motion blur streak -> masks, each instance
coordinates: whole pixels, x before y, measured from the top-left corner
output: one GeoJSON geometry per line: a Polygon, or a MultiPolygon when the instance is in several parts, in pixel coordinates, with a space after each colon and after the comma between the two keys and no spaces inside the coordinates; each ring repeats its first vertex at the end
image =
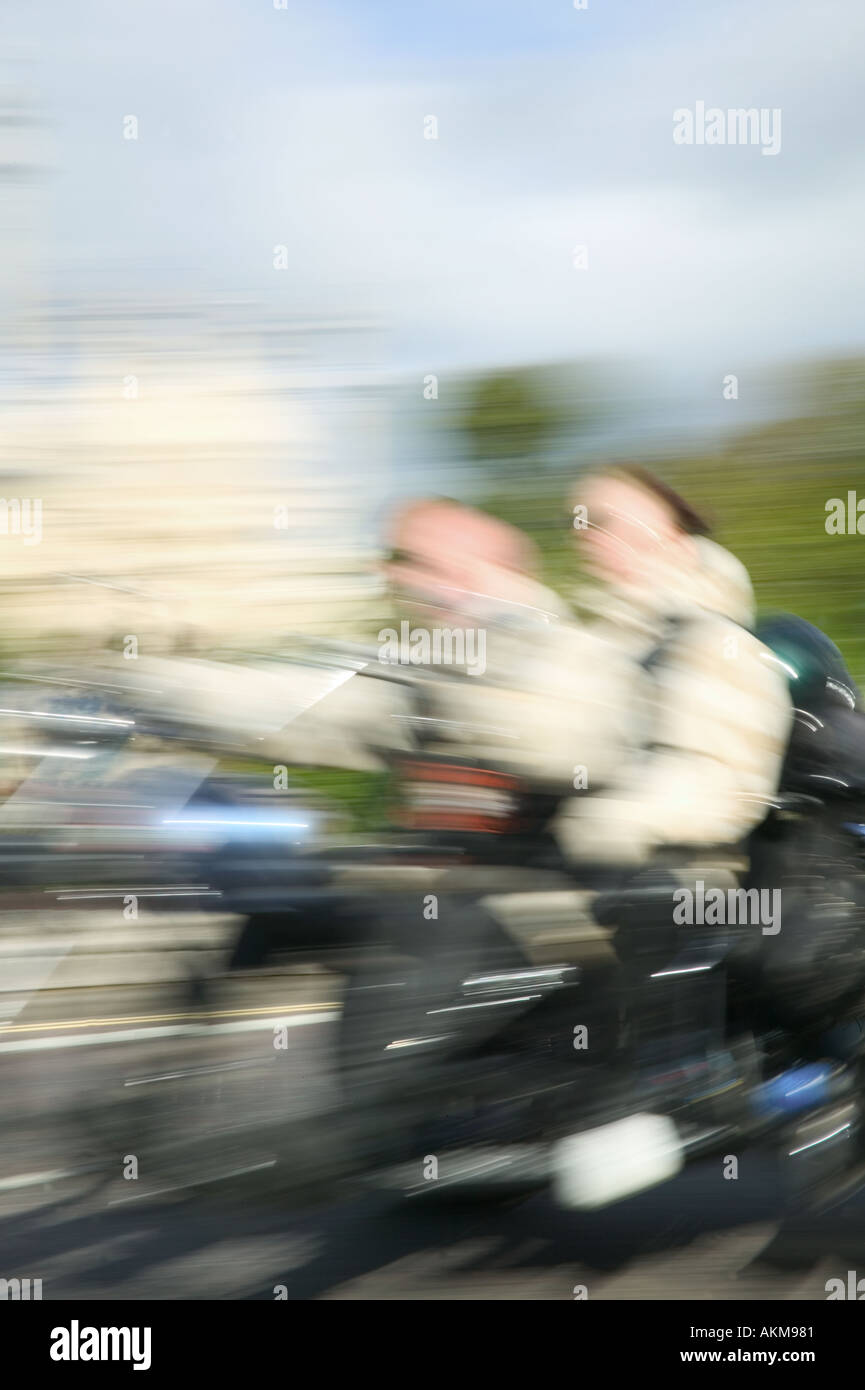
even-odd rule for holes
{"type": "Polygon", "coordinates": [[[122,5],[7,6],[0,29],[0,1289],[36,1279],[46,1299],[435,1298],[816,1298],[865,1257],[865,787],[863,575],[865,392],[860,123],[865,32],[855,0],[587,5],[441,0],[432,13],[394,0],[122,5]]]}

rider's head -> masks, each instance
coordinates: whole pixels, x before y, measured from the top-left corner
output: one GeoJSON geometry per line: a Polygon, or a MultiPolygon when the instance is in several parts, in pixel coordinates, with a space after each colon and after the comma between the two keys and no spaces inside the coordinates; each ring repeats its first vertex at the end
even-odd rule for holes
{"type": "Polygon", "coordinates": [[[391,550],[385,568],[390,587],[405,599],[447,612],[466,612],[512,599],[529,573],[536,567],[533,546],[518,529],[484,513],[448,499],[429,498],[407,504],[392,519],[390,529],[391,550]]]}
{"type": "Polygon", "coordinates": [[[586,567],[594,577],[607,583],[629,585],[652,585],[662,573],[687,572],[696,564],[695,537],[708,534],[709,526],[682,497],[660,479],[641,467],[629,465],[612,468],[586,477],[573,494],[574,532],[583,550],[586,567]]]}

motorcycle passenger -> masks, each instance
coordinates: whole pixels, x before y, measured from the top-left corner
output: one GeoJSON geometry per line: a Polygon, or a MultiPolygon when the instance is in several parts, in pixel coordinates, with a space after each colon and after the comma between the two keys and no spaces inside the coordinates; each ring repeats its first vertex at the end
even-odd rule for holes
{"type": "Polygon", "coordinates": [[[662,847],[735,845],[761,821],[778,785],[791,723],[791,704],[784,679],[765,658],[765,649],[749,629],[754,617],[750,582],[743,565],[705,536],[706,527],[680,498],[645,472],[622,469],[590,478],[581,490],[589,521],[577,532],[586,566],[597,584],[584,603],[588,627],[625,652],[630,660],[635,728],[639,731],[631,754],[603,795],[571,801],[559,820],[559,835],[574,855],[611,857],[644,864],[662,847]]]}
{"type": "Polygon", "coordinates": [[[673,921],[674,893],[681,888],[737,886],[744,840],[764,819],[777,791],[791,723],[791,701],[783,678],[752,631],[753,599],[749,576],[738,560],[708,537],[708,527],[676,492],[640,468],[626,468],[593,475],[580,487],[576,512],[586,523],[574,531],[592,584],[582,602],[583,617],[589,628],[628,658],[633,740],[614,776],[596,792],[566,801],[553,824],[555,834],[571,862],[605,863],[618,868],[621,890],[598,901],[598,919],[617,928],[616,948],[620,955],[643,955],[645,965],[670,954],[683,932],[673,921]]]}

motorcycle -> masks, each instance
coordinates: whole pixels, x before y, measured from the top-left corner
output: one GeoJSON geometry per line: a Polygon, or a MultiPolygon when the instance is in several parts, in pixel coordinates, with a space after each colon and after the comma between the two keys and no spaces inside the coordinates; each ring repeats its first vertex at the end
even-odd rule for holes
{"type": "MultiPolygon", "coordinates": [[[[736,928],[676,928],[671,921],[671,878],[663,870],[628,885],[592,883],[594,925],[580,933],[537,928],[544,921],[573,926],[586,893],[561,862],[545,829],[551,804],[512,776],[463,758],[426,755],[422,750],[401,765],[401,833],[374,844],[326,843],[309,818],[255,805],[261,789],[203,774],[178,808],[176,794],[158,861],[164,881],[178,885],[176,854],[191,854],[188,883],[207,886],[223,909],[278,922],[302,908],[307,952],[321,950],[335,921],[347,980],[336,1048],[341,1096],[315,1129],[317,1149],[303,1161],[328,1182],[373,1187],[419,1199],[439,1194],[509,1198],[547,1189],[567,1208],[594,1210],[673,1178],[687,1163],[762,1143],[782,1155],[791,1203],[825,1204],[861,1180],[863,1159],[862,1062],[858,1045],[845,1056],[825,1046],[825,1027],[810,1034],[764,1008],[748,933],[736,928]]],[[[862,820],[848,801],[840,812],[824,787],[811,782],[776,799],[763,832],[767,844],[798,834],[830,811],[846,844],[862,844],[862,820]]],[[[290,1185],[298,1163],[291,1123],[276,1120],[269,1149],[290,1185]]],[[[827,882],[820,843],[802,858],[802,889],[827,882]]],[[[215,742],[172,714],[178,747],[215,742]]],[[[859,1017],[862,981],[851,978],[849,998],[832,1019],[859,1017]]],[[[865,892],[840,927],[860,933],[865,892]]],[[[237,1138],[248,1149],[265,1142],[266,1125],[237,1138]]],[[[115,855],[116,841],[98,851],[115,855]]]]}
{"type": "MultiPolygon", "coordinates": [[[[661,863],[628,885],[595,883],[594,921],[611,932],[615,950],[586,963],[585,951],[538,949],[537,935],[524,931],[526,911],[542,919],[546,899],[566,915],[577,911],[575,886],[542,831],[544,814],[532,816],[530,796],[493,770],[453,760],[416,765],[410,824],[434,833],[438,851],[461,857],[433,921],[423,917],[416,898],[392,918],[387,950],[398,958],[349,989],[342,1025],[347,1092],[359,1124],[358,1159],[376,1185],[416,1197],[444,1192],[508,1194],[549,1188],[563,1205],[591,1210],[673,1177],[687,1162],[761,1143],[781,1154],[792,1204],[830,1201],[863,1179],[862,1016],[865,994],[865,780],[847,757],[848,779],[828,775],[841,733],[863,765],[863,726],[825,717],[824,693],[850,709],[852,688],[832,657],[830,666],[800,700],[796,718],[808,732],[807,755],[794,737],[781,791],[747,849],[746,887],[783,881],[799,925],[787,932],[801,958],[801,989],[779,1009],[770,986],[778,955],[749,926],[675,927],[671,915],[676,879],[661,863]],[[509,896],[522,911],[522,927],[506,920],[509,896]]],[[[826,652],[817,642],[815,670],[826,652]]]]}

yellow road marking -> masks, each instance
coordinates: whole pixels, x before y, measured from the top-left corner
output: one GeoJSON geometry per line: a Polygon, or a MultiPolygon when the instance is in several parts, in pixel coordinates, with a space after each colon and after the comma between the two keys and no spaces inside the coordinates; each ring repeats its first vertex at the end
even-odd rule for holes
{"type": "Polygon", "coordinates": [[[56,1020],[49,1022],[12,1025],[0,1027],[0,1034],[102,1026],[128,1024],[158,1023],[172,1021],[261,1015],[272,1016],[337,1008],[337,1002],[324,1002],[286,1006],[276,1005],[267,1007],[184,1013],[75,1020],[56,1020]]]}

